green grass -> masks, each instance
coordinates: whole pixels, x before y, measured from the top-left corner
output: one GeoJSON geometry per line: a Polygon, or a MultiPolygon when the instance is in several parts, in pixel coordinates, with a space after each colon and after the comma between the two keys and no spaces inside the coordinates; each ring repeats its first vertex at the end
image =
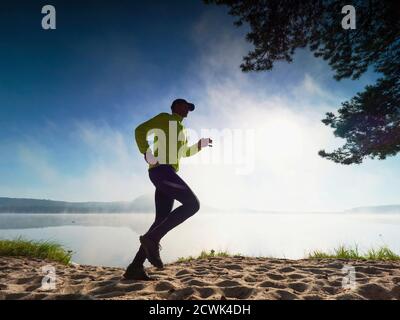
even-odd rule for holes
{"type": "Polygon", "coordinates": [[[313,259],[343,259],[366,260],[382,260],[391,261],[400,260],[400,256],[396,254],[391,250],[385,246],[375,249],[370,249],[363,253],[359,250],[357,245],[353,247],[348,247],[341,245],[332,252],[314,251],[308,255],[308,258],[313,259]]]}
{"type": "Polygon", "coordinates": [[[20,256],[44,259],[60,262],[64,264],[69,264],[72,256],[72,251],[68,251],[63,248],[60,244],[50,241],[38,241],[26,240],[22,238],[17,238],[13,240],[0,240],[0,256],[20,256]]]}
{"type": "Polygon", "coordinates": [[[232,254],[226,251],[216,251],[212,249],[213,250],[208,251],[202,250],[199,256],[196,257],[192,256],[186,257],[182,257],[178,258],[177,262],[186,262],[198,259],[206,259],[216,257],[225,257],[242,256],[239,254],[232,254]]]}
{"type": "MultiPolygon", "coordinates": [[[[383,246],[376,249],[370,249],[365,252],[360,252],[358,245],[352,246],[348,246],[342,245],[330,252],[325,252],[317,250],[310,253],[307,257],[309,259],[336,259],[359,260],[369,260],[392,261],[400,261],[400,256],[395,253],[386,246],[383,246]]],[[[198,259],[206,259],[214,257],[227,257],[244,256],[240,254],[232,254],[226,251],[219,251],[217,252],[214,250],[207,251],[203,250],[197,257],[193,256],[183,257],[178,258],[177,262],[187,262],[198,259]]],[[[274,257],[269,256],[262,258],[274,259],[274,257]]]]}

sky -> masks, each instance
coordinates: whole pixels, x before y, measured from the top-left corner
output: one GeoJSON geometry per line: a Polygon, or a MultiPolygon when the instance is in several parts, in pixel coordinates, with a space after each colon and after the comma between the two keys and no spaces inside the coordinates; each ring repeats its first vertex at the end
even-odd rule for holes
{"type": "Polygon", "coordinates": [[[76,201],[129,201],[140,195],[155,192],[148,177],[146,164],[136,145],[133,133],[136,126],[161,112],[169,112],[171,101],[177,98],[184,98],[196,104],[196,109],[185,121],[192,143],[205,134],[214,139],[213,147],[203,150],[197,156],[182,160],[179,173],[197,195],[201,203],[221,208],[250,208],[260,210],[301,211],[337,211],[359,206],[398,204],[399,158],[395,156],[384,161],[367,160],[361,165],[343,166],[318,157],[318,149],[330,151],[344,143],[321,122],[326,112],[338,110],[339,105],[376,80],[377,75],[369,71],[357,81],[348,80],[336,81],[330,68],[325,61],[315,58],[307,49],[297,50],[293,63],[277,63],[271,72],[241,73],[239,65],[252,46],[245,41],[246,27],[236,28],[225,7],[208,6],[199,1],[106,1],[1,1],[0,3],[0,196],[76,201]],[[51,3],[56,9],[56,30],[43,30],[41,7],[51,3]]]}

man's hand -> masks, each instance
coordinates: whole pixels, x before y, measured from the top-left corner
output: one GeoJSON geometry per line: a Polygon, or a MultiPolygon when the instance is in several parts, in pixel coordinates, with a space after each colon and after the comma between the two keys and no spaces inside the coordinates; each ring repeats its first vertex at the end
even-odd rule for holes
{"type": "Polygon", "coordinates": [[[209,146],[212,147],[212,142],[211,138],[203,138],[198,141],[198,149],[200,150],[205,147],[209,146]]]}
{"type": "Polygon", "coordinates": [[[158,163],[158,159],[155,157],[151,151],[152,150],[148,150],[145,154],[144,157],[147,163],[151,165],[154,165],[158,163]]]}

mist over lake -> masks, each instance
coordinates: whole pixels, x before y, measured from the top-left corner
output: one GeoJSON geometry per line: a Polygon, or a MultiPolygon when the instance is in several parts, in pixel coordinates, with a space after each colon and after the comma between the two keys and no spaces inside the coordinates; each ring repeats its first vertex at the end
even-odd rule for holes
{"type": "MultiPolygon", "coordinates": [[[[361,251],[374,247],[386,245],[396,252],[400,253],[400,214],[310,213],[198,213],[169,233],[161,241],[161,255],[165,263],[173,262],[179,257],[198,254],[203,250],[226,250],[232,253],[255,256],[266,256],[295,259],[303,258],[314,249],[331,250],[340,245],[358,245],[361,251]]],[[[131,261],[139,246],[138,236],[147,231],[155,216],[151,214],[0,214],[0,238],[11,239],[21,236],[27,239],[57,241],[73,252],[73,261],[82,264],[86,264],[124,267],[131,261]]]]}

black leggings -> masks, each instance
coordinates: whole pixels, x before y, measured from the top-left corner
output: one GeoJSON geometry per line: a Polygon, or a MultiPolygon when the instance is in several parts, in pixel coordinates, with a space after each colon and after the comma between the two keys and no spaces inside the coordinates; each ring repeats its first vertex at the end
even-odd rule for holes
{"type": "MultiPolygon", "coordinates": [[[[176,173],[172,166],[164,164],[153,168],[149,169],[149,175],[150,179],[156,188],[155,195],[155,203],[156,213],[155,220],[145,235],[157,241],[158,241],[168,232],[194,214],[199,210],[200,206],[199,200],[190,188],[176,173]],[[181,205],[172,211],[174,200],[180,201],[181,205]]],[[[143,265],[146,257],[143,247],[141,245],[132,263],[135,265],[143,265]]]]}

